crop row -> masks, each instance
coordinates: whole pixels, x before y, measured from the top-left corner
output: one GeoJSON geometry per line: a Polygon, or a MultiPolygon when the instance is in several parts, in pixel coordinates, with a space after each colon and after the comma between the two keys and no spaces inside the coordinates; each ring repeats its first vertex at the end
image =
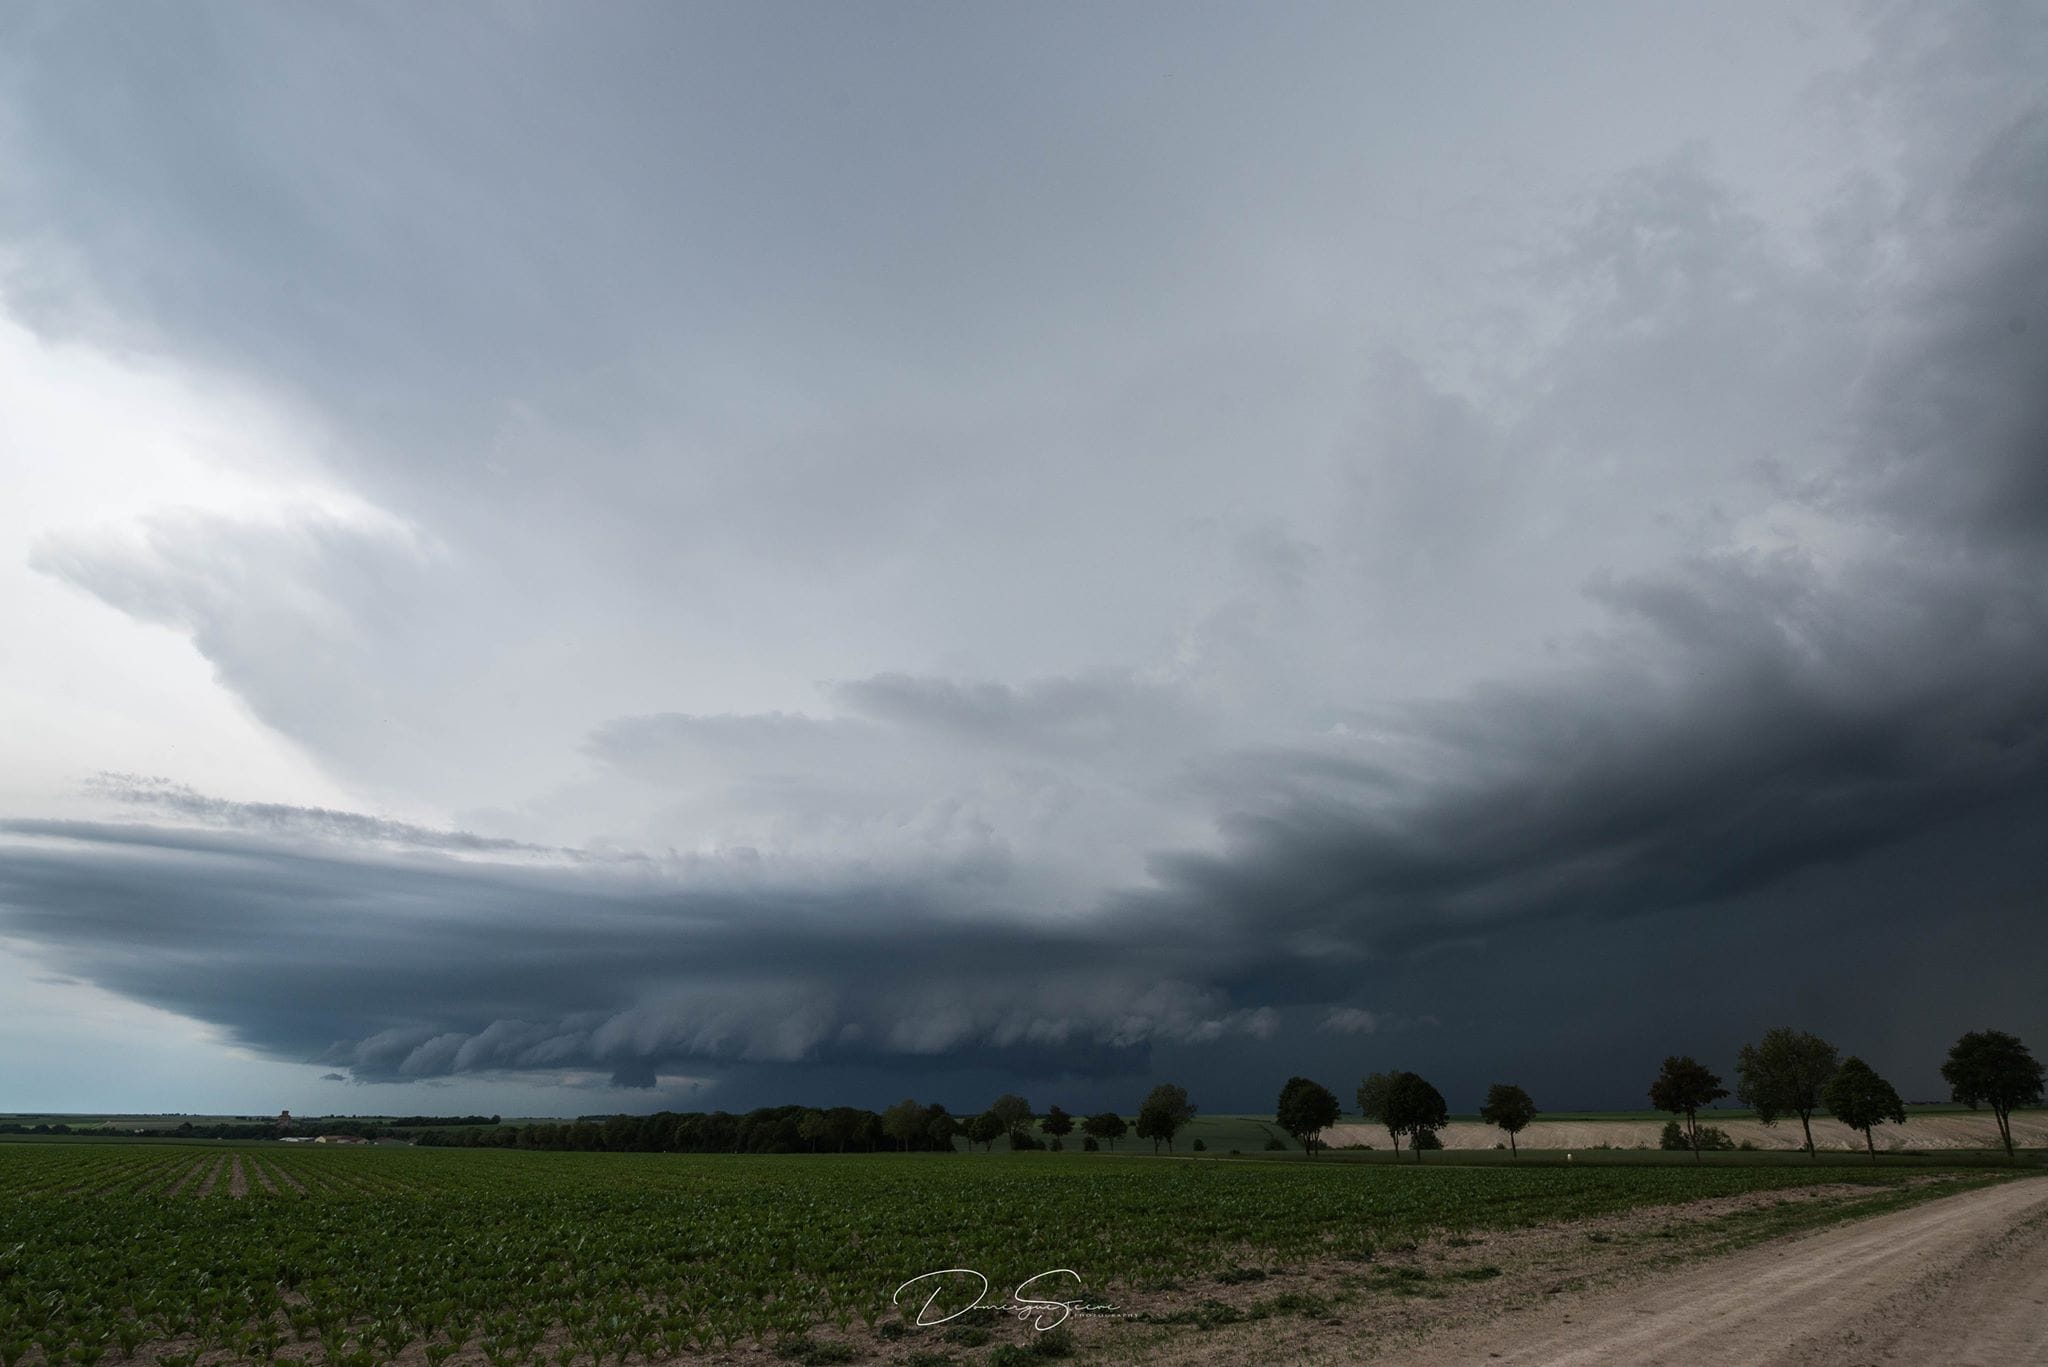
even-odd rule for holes
{"type": "MultiPolygon", "coordinates": [[[[977,1267],[1001,1287],[1056,1266],[1080,1270],[1091,1290],[1213,1269],[1247,1256],[1289,1260],[1320,1253],[1354,1254],[1431,1231],[1506,1227],[1720,1194],[1814,1182],[1819,1173],[1771,1168],[1421,1168],[1180,1162],[1141,1159],[767,1158],[406,1150],[158,1149],[0,1147],[0,1318],[0,1366],[116,1361],[149,1342],[255,1362],[297,1358],[342,1367],[375,1367],[420,1344],[431,1367],[472,1348],[493,1367],[605,1367],[609,1359],[657,1358],[890,1315],[890,1292],[913,1276],[947,1267],[977,1267]],[[249,1174],[247,1200],[193,1199],[164,1191],[177,1166],[239,1158],[249,1174]]],[[[1829,1169],[1826,1180],[1885,1181],[1884,1175],[1829,1169]]]]}

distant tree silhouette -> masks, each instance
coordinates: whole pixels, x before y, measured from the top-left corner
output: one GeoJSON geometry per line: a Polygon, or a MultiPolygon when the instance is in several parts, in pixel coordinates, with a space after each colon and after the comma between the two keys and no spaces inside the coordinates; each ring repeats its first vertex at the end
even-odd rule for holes
{"type": "Polygon", "coordinates": [[[1908,1119],[1897,1091],[1860,1058],[1851,1056],[1842,1062],[1824,1090],[1823,1099],[1829,1112],[1844,1124],[1863,1133],[1873,1164],[1876,1160],[1872,1129],[1879,1123],[1903,1124],[1908,1119]]]}
{"type": "Polygon", "coordinates": [[[1121,1116],[1113,1112],[1105,1112],[1088,1117],[1083,1123],[1083,1130],[1086,1135],[1099,1141],[1107,1141],[1114,1151],[1116,1141],[1128,1132],[1129,1126],[1121,1116]]]}
{"type": "Polygon", "coordinates": [[[1164,1141],[1171,1151],[1175,1135],[1195,1116],[1197,1107],[1190,1102],[1185,1088],[1172,1084],[1159,1084],[1153,1088],[1140,1108],[1135,1132],[1139,1137],[1153,1140],[1156,1154],[1159,1142],[1164,1141]]]}
{"type": "Polygon", "coordinates": [[[1013,1094],[1004,1094],[996,1099],[989,1109],[1005,1127],[1006,1133],[1015,1134],[1032,1115],[1031,1107],[1023,1097],[1013,1094]]]}
{"type": "Polygon", "coordinates": [[[1392,1146],[1398,1150],[1402,1134],[1387,1120],[1387,1103],[1394,1080],[1399,1074],[1395,1072],[1381,1072],[1368,1075],[1359,1086],[1355,1095],[1361,1116],[1387,1127],[1392,1146]]]}
{"type": "Polygon", "coordinates": [[[1424,1146],[1441,1147],[1441,1142],[1430,1144],[1448,1121],[1447,1103],[1439,1091],[1418,1074],[1411,1072],[1395,1073],[1387,1092],[1383,1121],[1395,1135],[1408,1135],[1419,1164],[1424,1146]]]}
{"type": "Polygon", "coordinates": [[[907,1149],[913,1139],[917,1138],[926,1121],[924,1108],[911,1099],[907,1098],[882,1113],[882,1129],[885,1134],[898,1142],[899,1150],[907,1149]]]}
{"type": "Polygon", "coordinates": [[[992,1148],[993,1142],[1005,1134],[1005,1128],[1000,1120],[993,1113],[985,1112],[967,1122],[967,1136],[971,1142],[982,1143],[986,1151],[992,1148]]]}
{"type": "Polygon", "coordinates": [[[1058,1106],[1050,1106],[1040,1123],[1041,1130],[1049,1136],[1061,1139],[1072,1133],[1075,1123],[1073,1117],[1058,1106]]]}
{"type": "Polygon", "coordinates": [[[1648,1093],[1652,1106],[1684,1117],[1687,1140],[1699,1162],[1699,1136],[1697,1110],[1728,1094],[1719,1077],[1689,1056],[1668,1056],[1648,1093]]]}
{"type": "Polygon", "coordinates": [[[1941,1073],[1951,1086],[1954,1099],[1971,1106],[1988,1105],[1993,1110],[2009,1161],[2015,1158],[2009,1116],[2014,1108],[2038,1104],[2043,1099],[2044,1069],[2017,1036],[1989,1030],[1964,1034],[1951,1049],[1941,1073]]]}
{"type": "Polygon", "coordinates": [[[1810,1124],[1812,1115],[1822,1107],[1822,1094],[1839,1064],[1836,1048],[1813,1034],[1782,1027],[1770,1030],[1757,1045],[1743,1045],[1737,1061],[1737,1098],[1755,1111],[1760,1122],[1771,1126],[1783,1115],[1797,1115],[1802,1122],[1807,1153],[1816,1154],[1810,1124]]]}
{"type": "Polygon", "coordinates": [[[1307,1078],[1297,1076],[1289,1079],[1280,1092],[1276,1108],[1276,1123],[1301,1143],[1308,1157],[1313,1158],[1321,1131],[1336,1123],[1341,1111],[1336,1096],[1323,1086],[1307,1078]]]}
{"type": "Polygon", "coordinates": [[[1479,1113],[1481,1120],[1505,1131],[1510,1139],[1511,1155],[1518,1156],[1516,1137],[1537,1115],[1537,1108],[1528,1093],[1519,1086],[1495,1083],[1491,1086],[1479,1113]]]}

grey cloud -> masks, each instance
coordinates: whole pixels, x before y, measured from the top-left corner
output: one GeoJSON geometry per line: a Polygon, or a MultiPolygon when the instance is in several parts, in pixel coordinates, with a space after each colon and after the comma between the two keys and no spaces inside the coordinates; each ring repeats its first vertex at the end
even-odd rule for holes
{"type": "Polygon", "coordinates": [[[344,1066],[359,1080],[429,1079],[464,1072],[606,1069],[630,1079],[684,1060],[738,1065],[940,1057],[1087,1058],[1130,1070],[1152,1041],[1270,1032],[1269,1019],[1208,989],[1159,979],[1175,956],[1144,944],[1145,936],[961,918],[928,905],[922,889],[884,886],[828,894],[772,888],[713,895],[585,868],[564,872],[474,862],[427,864],[309,854],[259,837],[50,822],[11,822],[0,853],[0,925],[82,979],[216,1025],[270,1055],[344,1066]]]}
{"type": "Polygon", "coordinates": [[[358,813],[274,803],[240,802],[210,796],[160,777],[104,773],[87,782],[87,790],[125,805],[148,807],[174,817],[248,832],[358,843],[369,842],[463,853],[525,853],[578,858],[582,853],[460,831],[440,830],[358,813]]]}
{"type": "MultiPolygon", "coordinates": [[[[824,50],[881,37],[790,20],[436,21],[393,49],[378,17],[324,16],[318,53],[268,14],[225,19],[179,49],[222,83],[198,124],[143,116],[195,101],[146,35],[114,53],[140,83],[60,79],[110,32],[90,15],[47,24],[5,65],[15,122],[56,150],[0,198],[9,237],[70,242],[122,316],[311,401],[340,430],[335,471],[435,547],[314,518],[302,529],[188,520],[46,544],[42,568],[138,619],[181,629],[262,718],[351,774],[487,812],[477,835],[145,785],[106,796],[209,831],[16,820],[0,853],[0,924],[68,974],[218,1025],[252,1048],[380,1079],[555,1071],[644,1088],[689,1061],[756,1098],[812,1086],[1071,1077],[1078,1089],[1184,1067],[1242,1106],[1270,1100],[1259,1073],[1348,1068],[1387,1045],[1480,1084],[1492,1058],[1609,1101],[1659,1038],[1719,1047],[1780,1014],[1872,1031],[1896,1060],[1979,1006],[2039,1031],[2037,879],[2022,839],[2047,797],[2048,230],[2038,16],[1987,7],[1951,21],[1880,14],[1870,64],[1832,96],[1888,150],[1842,180],[1758,206],[1703,147],[1654,157],[1560,214],[1521,205],[1517,263],[1456,296],[1492,329],[1463,349],[1356,336],[1446,223],[1375,237],[1400,189],[1359,191],[1350,47],[1288,89],[1301,125],[1250,98],[1168,89],[1158,63],[1294,50],[1304,34],[1113,20],[1101,46],[1033,39],[1019,72],[1104,63],[1070,110],[998,81],[955,120],[866,88],[824,50]],[[789,88],[805,98],[752,145],[721,130],[789,88]],[[408,148],[389,112],[426,92],[450,120],[408,148]],[[1925,963],[1922,990],[1875,1025],[1870,987],[1925,963]],[[274,287],[283,278],[360,284],[338,310],[274,287]],[[151,222],[171,270],[120,252],[128,223],[151,222]],[[522,94],[602,72],[587,110],[522,94]],[[335,92],[371,114],[360,141],[318,117],[335,92]],[[832,139],[837,91],[862,156],[832,139]],[[1074,188],[1049,223],[1032,187],[1074,188]],[[831,233],[799,231],[815,202],[833,205],[831,233]]],[[[920,52],[977,52],[997,21],[954,15],[920,52]]],[[[935,64],[956,96],[982,66],[935,64]]]]}

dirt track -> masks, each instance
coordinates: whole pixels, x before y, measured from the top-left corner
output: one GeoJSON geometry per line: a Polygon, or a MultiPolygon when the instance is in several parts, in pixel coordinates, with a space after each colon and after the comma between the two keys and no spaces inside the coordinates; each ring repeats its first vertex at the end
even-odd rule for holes
{"type": "Polygon", "coordinates": [[[1769,1364],[1775,1367],[1859,1367],[1884,1363],[1998,1367],[2048,1362],[2048,1179],[2006,1183],[1666,1273],[1617,1291],[1570,1299],[1431,1339],[1374,1361],[1399,1366],[1461,1362],[1539,1365],[1588,1364],[1769,1364]]]}

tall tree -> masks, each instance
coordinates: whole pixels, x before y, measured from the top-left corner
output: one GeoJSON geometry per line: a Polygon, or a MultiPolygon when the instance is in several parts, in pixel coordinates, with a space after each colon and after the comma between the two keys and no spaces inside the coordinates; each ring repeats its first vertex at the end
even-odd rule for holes
{"type": "Polygon", "coordinates": [[[899,1143],[899,1150],[907,1149],[912,1140],[916,1138],[927,1123],[924,1108],[911,1099],[907,1098],[884,1111],[882,1119],[882,1129],[885,1134],[899,1143]]]}
{"type": "Polygon", "coordinates": [[[1755,1111],[1760,1122],[1773,1126],[1784,1115],[1797,1115],[1802,1122],[1807,1153],[1816,1154],[1811,1129],[1811,1116],[1822,1107],[1822,1093],[1839,1065],[1836,1047],[1810,1033],[1783,1027],[1770,1030],[1758,1044],[1742,1046],[1737,1063],[1737,1098],[1755,1111]]]}
{"type": "Polygon", "coordinates": [[[1491,1086],[1479,1113],[1481,1120],[1504,1130],[1510,1137],[1511,1155],[1518,1156],[1516,1137],[1537,1115],[1537,1108],[1528,1093],[1519,1086],[1495,1083],[1491,1086]]]}
{"type": "Polygon", "coordinates": [[[1196,1115],[1196,1106],[1190,1102],[1185,1088],[1172,1084],[1158,1084],[1148,1095],[1140,1109],[1135,1129],[1138,1137],[1152,1139],[1157,1153],[1158,1144],[1163,1140],[1171,1151],[1175,1135],[1196,1115]]]}
{"type": "Polygon", "coordinates": [[[1408,1135],[1418,1163],[1422,1161],[1423,1135],[1433,1136],[1448,1123],[1447,1103],[1439,1091],[1418,1074],[1404,1071],[1394,1075],[1386,1097],[1384,1122],[1395,1135],[1408,1135]]]}
{"type": "Polygon", "coordinates": [[[1056,1139],[1062,1139],[1073,1132],[1075,1122],[1071,1115],[1058,1106],[1050,1106],[1040,1123],[1041,1131],[1056,1139]]]}
{"type": "Polygon", "coordinates": [[[948,1114],[942,1112],[936,1115],[928,1115],[925,1119],[925,1135],[935,1151],[953,1152],[953,1139],[960,1133],[959,1123],[948,1114]]]}
{"type": "Polygon", "coordinates": [[[1297,1076],[1289,1079],[1280,1092],[1276,1108],[1277,1124],[1300,1142],[1309,1158],[1313,1158],[1320,1132],[1335,1123],[1340,1113],[1339,1101],[1328,1089],[1311,1080],[1297,1076]]]}
{"type": "Polygon", "coordinates": [[[1719,1077],[1689,1056],[1668,1056],[1649,1092],[1649,1099],[1654,1107],[1685,1117],[1687,1141],[1699,1162],[1699,1140],[1697,1110],[1728,1094],[1719,1077]]]}
{"type": "Polygon", "coordinates": [[[1113,1151],[1117,1140],[1128,1132],[1129,1126],[1121,1116],[1113,1112],[1104,1112],[1088,1117],[1082,1124],[1086,1135],[1109,1143],[1113,1151]]]}
{"type": "Polygon", "coordinates": [[[1006,1134],[1015,1134],[1032,1115],[1028,1101],[1016,1094],[1003,1094],[988,1108],[1004,1125],[1006,1134]]]}
{"type": "Polygon", "coordinates": [[[1893,1086],[1855,1055],[1842,1062],[1824,1090],[1823,1099],[1828,1110],[1838,1121],[1864,1133],[1872,1162],[1876,1160],[1872,1131],[1875,1125],[1886,1122],[1904,1124],[1907,1118],[1901,1099],[1893,1086]]]}
{"type": "Polygon", "coordinates": [[[1387,1100],[1397,1072],[1373,1073],[1365,1078],[1357,1089],[1356,1098],[1361,1115],[1368,1120],[1380,1123],[1388,1129],[1391,1144],[1397,1151],[1400,1146],[1400,1133],[1387,1119],[1387,1100]]]}
{"type": "Polygon", "coordinates": [[[1964,1034],[1951,1049],[1941,1072],[1951,1085],[1953,1098],[1970,1106],[1989,1105],[1993,1110],[2009,1161],[2015,1157],[2009,1118],[2013,1108],[2039,1104],[2044,1094],[2044,1069],[2017,1036],[1990,1030],[1964,1034]]]}
{"type": "Polygon", "coordinates": [[[985,1112],[967,1122],[966,1134],[971,1142],[982,1143],[986,1151],[992,1148],[993,1141],[1004,1136],[1005,1128],[1000,1120],[991,1113],[985,1112]]]}

